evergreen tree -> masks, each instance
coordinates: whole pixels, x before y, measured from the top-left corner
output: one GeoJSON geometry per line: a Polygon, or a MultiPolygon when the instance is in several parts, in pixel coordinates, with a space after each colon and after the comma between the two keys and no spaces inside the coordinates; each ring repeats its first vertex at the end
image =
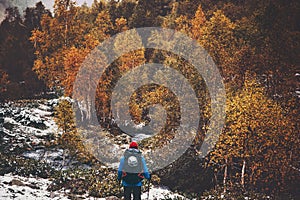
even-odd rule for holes
{"type": "Polygon", "coordinates": [[[7,16],[1,24],[0,29],[0,47],[0,69],[6,72],[11,83],[7,85],[7,89],[3,96],[8,99],[15,98],[27,98],[37,94],[45,88],[43,82],[39,81],[35,73],[33,73],[31,69],[35,58],[33,51],[33,45],[29,41],[30,33],[34,28],[38,28],[40,24],[37,18],[43,14],[47,12],[41,4],[37,4],[37,7],[33,8],[28,8],[27,13],[24,20],[22,19],[20,14],[17,8],[7,8],[7,16]],[[28,12],[32,11],[30,15],[28,12]]]}

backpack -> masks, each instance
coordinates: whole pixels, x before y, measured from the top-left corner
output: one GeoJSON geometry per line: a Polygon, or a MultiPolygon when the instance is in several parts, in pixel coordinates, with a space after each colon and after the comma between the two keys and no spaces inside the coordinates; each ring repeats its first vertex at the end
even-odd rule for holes
{"type": "Polygon", "coordinates": [[[122,173],[123,173],[122,178],[126,183],[131,184],[136,184],[138,183],[144,178],[142,174],[143,174],[142,155],[141,151],[140,151],[137,149],[130,148],[130,149],[125,150],[124,155],[124,163],[122,173]]]}

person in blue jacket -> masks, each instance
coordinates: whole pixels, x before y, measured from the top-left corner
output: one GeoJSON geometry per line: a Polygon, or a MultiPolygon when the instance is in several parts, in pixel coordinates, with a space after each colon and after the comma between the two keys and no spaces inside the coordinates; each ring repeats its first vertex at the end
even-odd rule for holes
{"type": "Polygon", "coordinates": [[[142,180],[145,178],[149,180],[150,180],[150,174],[147,167],[146,162],[139,149],[138,148],[138,144],[134,141],[130,143],[129,147],[130,148],[125,151],[124,155],[120,160],[120,162],[118,170],[118,181],[122,180],[122,184],[124,188],[124,199],[127,200],[131,200],[131,194],[133,194],[133,200],[141,200],[141,192],[142,180]]]}

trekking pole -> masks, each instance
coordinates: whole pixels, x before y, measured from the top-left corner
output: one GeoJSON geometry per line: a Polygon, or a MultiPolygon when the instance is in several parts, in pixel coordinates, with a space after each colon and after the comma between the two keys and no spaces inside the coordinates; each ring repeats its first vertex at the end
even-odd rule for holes
{"type": "Polygon", "coordinates": [[[118,180],[119,193],[122,197],[122,188],[121,190],[122,186],[121,180],[118,180]]]}
{"type": "Polygon", "coordinates": [[[147,191],[148,189],[147,194],[147,200],[149,200],[150,187],[151,177],[151,175],[148,181],[148,182],[147,191]]]}

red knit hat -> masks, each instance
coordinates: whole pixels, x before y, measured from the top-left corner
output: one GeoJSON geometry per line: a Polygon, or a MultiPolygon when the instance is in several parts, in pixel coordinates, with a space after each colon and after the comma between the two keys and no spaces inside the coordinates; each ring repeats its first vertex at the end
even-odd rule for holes
{"type": "Polygon", "coordinates": [[[138,148],[138,144],[137,143],[133,141],[132,143],[131,141],[129,148],[133,148],[137,149],[138,148]]]}

